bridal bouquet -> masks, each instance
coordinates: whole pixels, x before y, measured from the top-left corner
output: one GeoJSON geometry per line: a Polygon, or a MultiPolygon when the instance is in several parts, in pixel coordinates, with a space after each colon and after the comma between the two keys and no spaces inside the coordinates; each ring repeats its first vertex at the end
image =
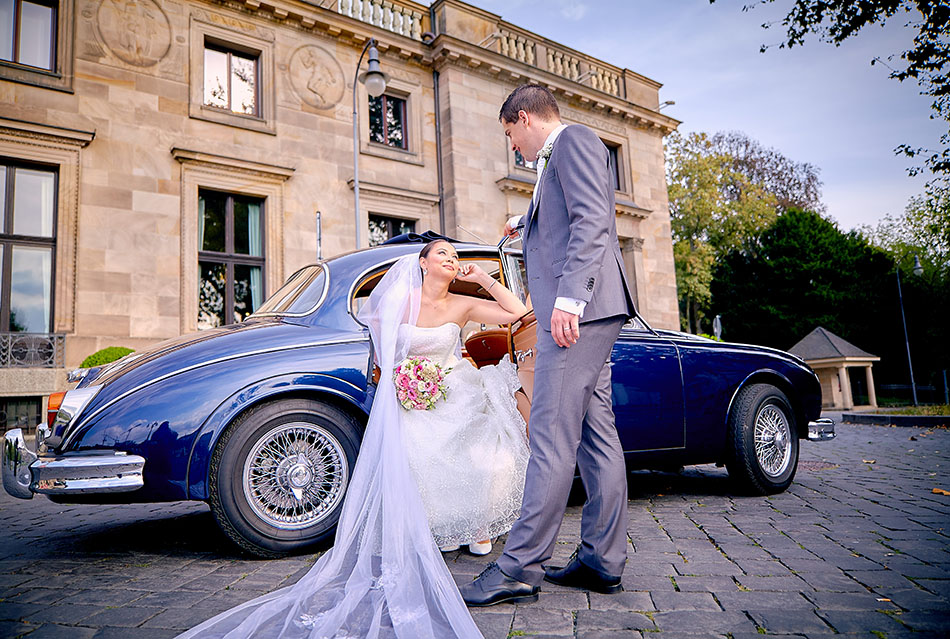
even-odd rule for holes
{"type": "Polygon", "coordinates": [[[438,400],[446,396],[445,376],[446,372],[436,363],[425,357],[416,356],[404,359],[394,370],[394,381],[398,401],[407,410],[429,410],[433,408],[438,400]]]}

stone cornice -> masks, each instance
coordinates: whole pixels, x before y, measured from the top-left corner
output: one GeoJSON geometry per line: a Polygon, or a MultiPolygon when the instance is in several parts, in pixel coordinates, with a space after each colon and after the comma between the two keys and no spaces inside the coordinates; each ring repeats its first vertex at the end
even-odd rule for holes
{"type": "Polygon", "coordinates": [[[450,64],[473,71],[480,71],[503,80],[517,83],[534,82],[545,86],[554,93],[592,112],[618,118],[642,129],[653,130],[665,136],[674,131],[681,122],[661,113],[565,78],[552,73],[446,34],[440,34],[432,43],[432,64],[436,69],[450,64]]]}
{"type": "MultiPolygon", "coordinates": [[[[207,2],[216,7],[223,6],[290,27],[310,32],[322,32],[334,40],[349,40],[359,47],[370,38],[376,38],[379,43],[378,47],[381,53],[390,52],[404,59],[412,58],[421,62],[428,54],[428,47],[421,42],[387,29],[338,13],[333,7],[337,0],[225,0],[225,2],[207,2]]],[[[410,6],[422,12],[424,30],[428,28],[429,11],[425,6],[405,0],[401,3],[410,6]]]]}
{"type": "Polygon", "coordinates": [[[533,195],[535,181],[515,175],[510,174],[495,181],[501,191],[506,192],[513,192],[529,196],[533,195]]]}
{"type": "MultiPolygon", "coordinates": [[[[439,195],[436,193],[429,193],[398,187],[378,184],[361,180],[360,183],[360,194],[408,201],[416,204],[437,205],[439,201],[439,195]]],[[[354,182],[352,178],[346,180],[349,188],[353,188],[354,182]]]]}
{"type": "Polygon", "coordinates": [[[649,217],[652,211],[639,206],[634,201],[616,200],[615,205],[617,214],[630,216],[632,217],[644,219],[649,217]]]}
{"type": "Polygon", "coordinates": [[[95,131],[86,131],[57,126],[40,124],[16,119],[0,117],[0,131],[7,131],[18,137],[25,137],[62,145],[77,146],[84,149],[95,137],[95,131]]]}
{"type": "Polygon", "coordinates": [[[238,171],[272,179],[276,181],[283,182],[293,176],[295,169],[272,164],[268,164],[220,155],[173,147],[171,153],[175,159],[181,163],[199,167],[203,167],[231,173],[238,171]]]}

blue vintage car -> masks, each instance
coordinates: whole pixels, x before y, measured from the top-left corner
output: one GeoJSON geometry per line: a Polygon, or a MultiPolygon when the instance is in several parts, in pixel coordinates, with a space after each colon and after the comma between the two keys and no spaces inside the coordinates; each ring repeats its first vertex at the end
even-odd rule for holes
{"type": "MultiPolygon", "coordinates": [[[[99,368],[77,370],[78,386],[55,399],[60,405],[37,430],[35,451],[28,446],[20,429],[5,433],[2,460],[3,485],[10,494],[27,500],[39,492],[60,503],[118,503],[206,500],[224,533],[242,548],[260,556],[279,556],[331,538],[355,461],[378,379],[368,332],[354,314],[391,263],[419,246],[405,238],[394,243],[350,253],[299,270],[256,312],[242,323],[178,337],[99,368]]],[[[740,490],[761,494],[783,491],[796,473],[800,439],[824,440],[834,437],[834,423],[819,419],[821,399],[817,375],[801,360],[785,352],[754,346],[718,342],[678,332],[652,329],[639,317],[626,324],[613,351],[613,400],[620,436],[630,468],[665,468],[711,462],[724,463],[740,490]]],[[[479,365],[496,362],[508,353],[518,365],[523,387],[516,395],[520,411],[528,417],[532,390],[536,322],[532,312],[509,326],[469,326],[464,329],[466,353],[479,365]]],[[[509,243],[492,246],[456,242],[461,261],[474,260],[529,303],[520,246],[509,243]]],[[[459,293],[487,296],[486,292],[472,284],[456,283],[459,293]]]]}

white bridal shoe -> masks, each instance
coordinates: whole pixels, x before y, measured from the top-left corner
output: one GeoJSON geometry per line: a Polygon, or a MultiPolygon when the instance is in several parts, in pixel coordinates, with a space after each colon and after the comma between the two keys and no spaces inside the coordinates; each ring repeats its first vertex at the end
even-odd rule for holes
{"type": "Polygon", "coordinates": [[[441,552],[445,553],[450,552],[456,551],[460,549],[460,545],[456,544],[455,545],[451,545],[443,546],[440,547],[441,552]]]}
{"type": "Polygon", "coordinates": [[[469,552],[474,555],[481,556],[489,554],[492,549],[492,543],[490,539],[482,542],[475,542],[468,544],[469,552]]]}

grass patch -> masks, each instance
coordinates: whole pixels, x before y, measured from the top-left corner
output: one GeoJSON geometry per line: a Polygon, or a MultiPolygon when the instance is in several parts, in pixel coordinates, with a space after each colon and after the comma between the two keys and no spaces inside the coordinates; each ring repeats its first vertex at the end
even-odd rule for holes
{"type": "Polygon", "coordinates": [[[941,405],[905,406],[887,410],[886,414],[906,415],[933,416],[950,415],[950,405],[945,404],[941,405]]]}

